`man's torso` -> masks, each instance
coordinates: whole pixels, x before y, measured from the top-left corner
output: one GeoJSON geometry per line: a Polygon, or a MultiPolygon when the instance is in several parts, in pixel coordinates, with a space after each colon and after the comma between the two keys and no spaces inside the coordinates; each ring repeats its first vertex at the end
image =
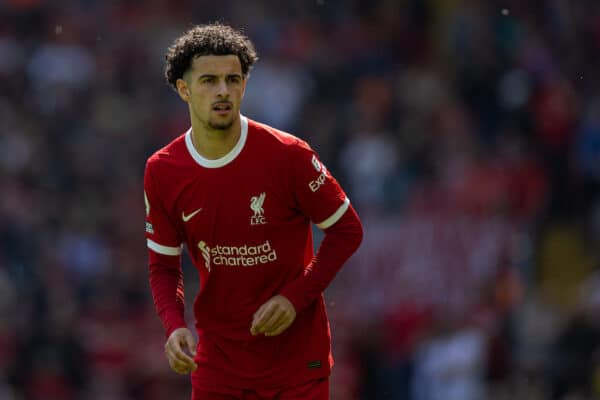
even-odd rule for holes
{"type": "MultiPolygon", "coordinates": [[[[232,382],[249,387],[286,385],[291,380],[306,380],[328,375],[331,363],[328,324],[322,299],[303,311],[287,331],[276,337],[252,336],[249,331],[254,312],[271,297],[278,294],[285,285],[300,275],[313,256],[310,220],[301,210],[294,192],[294,176],[288,160],[294,156],[296,138],[282,134],[250,121],[241,139],[243,146],[227,159],[216,162],[202,159],[194,150],[189,137],[181,136],[153,157],[154,192],[160,192],[162,208],[178,237],[186,246],[190,256],[200,275],[201,289],[194,303],[194,313],[199,336],[198,370],[193,377],[195,385],[206,387],[232,382]]],[[[319,171],[315,170],[314,184],[318,184],[319,171]]]]}

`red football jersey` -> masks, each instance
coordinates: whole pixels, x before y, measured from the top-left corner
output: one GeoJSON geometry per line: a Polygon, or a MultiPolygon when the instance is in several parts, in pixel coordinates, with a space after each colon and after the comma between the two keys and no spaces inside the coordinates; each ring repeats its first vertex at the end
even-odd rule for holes
{"type": "MultiPolygon", "coordinates": [[[[210,389],[229,387],[259,388],[287,386],[329,375],[333,360],[331,355],[329,325],[322,296],[299,310],[295,321],[285,332],[276,337],[252,336],[250,331],[253,315],[267,300],[283,291],[290,282],[302,275],[313,258],[311,221],[323,230],[336,223],[349,208],[349,201],[342,189],[307,143],[293,136],[241,116],[241,138],[228,154],[217,160],[206,159],[197,152],[192,144],[191,129],[151,156],[147,162],[144,181],[146,205],[146,236],[149,249],[163,255],[179,256],[184,243],[199,273],[201,288],[194,302],[194,312],[199,339],[196,361],[199,368],[191,375],[195,387],[210,389]]],[[[288,293],[291,300],[301,298],[301,294],[288,293]]]]}

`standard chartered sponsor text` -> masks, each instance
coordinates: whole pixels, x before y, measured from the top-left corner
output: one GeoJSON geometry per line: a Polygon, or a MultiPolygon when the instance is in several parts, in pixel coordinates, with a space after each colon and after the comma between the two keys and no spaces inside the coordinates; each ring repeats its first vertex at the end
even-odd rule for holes
{"type": "Polygon", "coordinates": [[[200,241],[198,245],[202,252],[208,269],[210,265],[219,266],[241,266],[245,267],[256,266],[262,264],[266,264],[277,260],[277,254],[268,240],[261,244],[252,246],[248,245],[238,246],[226,246],[222,245],[208,246],[204,241],[200,241]]]}

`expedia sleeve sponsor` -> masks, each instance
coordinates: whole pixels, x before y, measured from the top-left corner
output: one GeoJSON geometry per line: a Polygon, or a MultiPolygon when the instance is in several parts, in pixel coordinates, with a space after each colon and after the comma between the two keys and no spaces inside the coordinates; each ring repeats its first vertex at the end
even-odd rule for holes
{"type": "Polygon", "coordinates": [[[292,165],[291,170],[294,175],[291,179],[294,184],[295,198],[297,202],[297,206],[304,215],[308,216],[313,223],[318,224],[332,216],[344,203],[347,197],[337,181],[330,172],[320,160],[317,154],[306,144],[296,147],[290,158],[292,165]]]}
{"type": "Polygon", "coordinates": [[[327,177],[326,172],[322,172],[315,180],[310,181],[308,185],[310,189],[313,193],[320,189],[319,188],[325,184],[327,177]]]}
{"type": "Polygon", "coordinates": [[[206,268],[210,271],[211,267],[216,266],[240,266],[247,267],[263,265],[277,260],[277,255],[276,251],[267,239],[263,244],[255,245],[231,246],[218,245],[208,246],[204,241],[200,241],[198,245],[204,259],[206,268]]]}
{"type": "Polygon", "coordinates": [[[318,159],[315,154],[314,156],[313,154],[311,162],[316,171],[320,174],[314,179],[309,182],[308,186],[312,192],[316,192],[322,186],[326,183],[327,179],[327,170],[325,166],[318,159]]]}

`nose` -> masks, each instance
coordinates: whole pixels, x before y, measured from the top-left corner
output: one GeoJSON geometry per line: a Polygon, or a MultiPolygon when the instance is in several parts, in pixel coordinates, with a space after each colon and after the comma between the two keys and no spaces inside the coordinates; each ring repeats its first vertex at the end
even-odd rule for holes
{"type": "Polygon", "coordinates": [[[225,80],[223,79],[224,80],[219,80],[219,81],[216,88],[217,92],[216,95],[222,98],[227,98],[228,96],[228,86],[225,80]]]}

